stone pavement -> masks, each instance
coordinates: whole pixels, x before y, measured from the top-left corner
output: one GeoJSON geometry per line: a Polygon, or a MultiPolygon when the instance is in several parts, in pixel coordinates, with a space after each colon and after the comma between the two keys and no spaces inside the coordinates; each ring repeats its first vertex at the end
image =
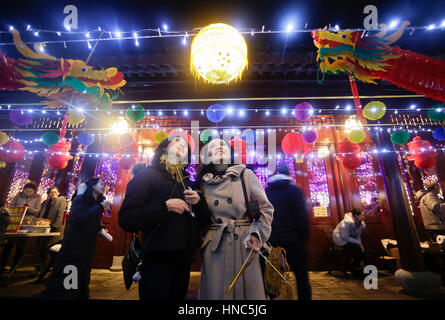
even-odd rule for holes
{"type": "MultiPolygon", "coordinates": [[[[378,290],[368,290],[364,289],[362,281],[346,277],[342,272],[333,272],[331,276],[326,272],[310,272],[309,275],[312,288],[313,300],[420,300],[422,298],[409,295],[403,292],[402,289],[396,282],[391,274],[384,272],[379,272],[378,290]]],[[[124,285],[122,272],[114,272],[104,269],[93,269],[90,286],[90,295],[92,299],[115,300],[138,300],[138,288],[135,283],[127,292],[124,285]]],[[[4,285],[5,275],[0,276],[0,299],[6,297],[37,299],[45,287],[45,280],[41,283],[34,283],[36,277],[32,278],[32,268],[24,268],[18,270],[9,286],[4,285]]],[[[192,272],[187,298],[191,300],[196,299],[199,283],[199,272],[192,272]]],[[[440,295],[432,298],[436,299],[445,300],[445,288],[442,286],[440,295]]]]}

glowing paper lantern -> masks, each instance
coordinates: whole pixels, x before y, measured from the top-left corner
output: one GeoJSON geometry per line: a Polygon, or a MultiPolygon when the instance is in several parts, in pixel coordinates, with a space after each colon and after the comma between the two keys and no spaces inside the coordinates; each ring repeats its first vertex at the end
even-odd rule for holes
{"type": "Polygon", "coordinates": [[[32,115],[28,112],[29,111],[16,109],[17,110],[12,110],[9,114],[10,120],[14,123],[20,126],[24,126],[30,124],[32,121],[32,115]]]}
{"type": "Polygon", "coordinates": [[[407,131],[403,130],[397,130],[391,135],[391,139],[392,143],[398,145],[402,145],[408,142],[410,137],[410,135],[407,131]]]}
{"type": "Polygon", "coordinates": [[[347,156],[343,157],[342,163],[345,167],[346,168],[350,170],[354,170],[358,168],[361,164],[361,158],[355,155],[345,155],[347,156]]]}
{"type": "Polygon", "coordinates": [[[303,141],[301,132],[291,132],[287,134],[286,134],[283,139],[281,143],[281,145],[283,152],[289,155],[302,154],[300,153],[307,154],[309,151],[309,146],[303,141]]]}
{"type": "Polygon", "coordinates": [[[69,153],[71,148],[71,143],[65,140],[67,139],[62,139],[56,144],[51,146],[48,151],[45,155],[49,157],[48,160],[48,165],[52,168],[58,170],[64,169],[67,165],[69,160],[73,158],[69,153]]]}
{"type": "Polygon", "coordinates": [[[352,130],[351,130],[347,137],[349,141],[350,141],[353,143],[361,143],[364,139],[366,135],[364,131],[360,129],[354,129],[352,130]]]}
{"type": "Polygon", "coordinates": [[[68,123],[74,126],[79,124],[83,122],[85,119],[85,115],[79,110],[74,109],[70,109],[68,112],[69,114],[68,123]]]}
{"type": "Polygon", "coordinates": [[[7,141],[8,143],[9,137],[6,133],[5,133],[1,131],[0,132],[0,145],[2,145],[6,143],[7,141]]]}
{"type": "Polygon", "coordinates": [[[59,140],[59,135],[53,132],[45,132],[41,137],[42,140],[45,144],[50,145],[55,145],[59,140]]]}
{"type": "Polygon", "coordinates": [[[219,23],[217,24],[212,24],[202,29],[194,39],[191,46],[191,73],[198,77],[202,77],[206,81],[215,84],[228,83],[233,80],[240,78],[244,68],[248,65],[247,54],[247,46],[245,41],[241,34],[234,28],[226,24],[219,23]]]}
{"type": "Polygon", "coordinates": [[[309,119],[310,119],[313,114],[313,108],[309,103],[305,102],[298,104],[295,107],[295,117],[300,121],[306,121],[309,119]]]}
{"type": "Polygon", "coordinates": [[[25,154],[25,150],[23,145],[19,142],[15,140],[9,140],[9,141],[2,145],[0,151],[0,161],[6,162],[10,163],[19,161],[23,158],[25,154]]]}
{"type": "Polygon", "coordinates": [[[225,118],[226,114],[225,108],[220,104],[216,104],[211,106],[207,109],[206,115],[209,121],[216,123],[220,122],[225,118]]]}
{"type": "Polygon", "coordinates": [[[427,115],[429,119],[435,122],[438,122],[445,121],[445,109],[439,108],[435,108],[428,111],[427,115]]]}
{"type": "Polygon", "coordinates": [[[441,141],[445,141],[445,129],[444,127],[440,127],[436,129],[435,130],[433,133],[432,136],[435,140],[441,141]]]}
{"type": "Polygon", "coordinates": [[[381,118],[385,115],[386,111],[386,107],[385,104],[379,101],[372,101],[367,104],[363,110],[363,114],[367,119],[372,120],[377,120],[381,118]]]}
{"type": "Polygon", "coordinates": [[[205,144],[206,144],[211,140],[212,136],[212,130],[210,129],[206,129],[202,131],[200,135],[200,140],[205,144]]]}
{"type": "Polygon", "coordinates": [[[436,165],[436,161],[435,157],[438,155],[432,147],[430,142],[425,140],[418,136],[415,136],[412,141],[407,144],[409,149],[410,156],[406,159],[410,160],[414,160],[414,165],[420,169],[424,169],[425,170],[430,169],[436,165]]]}
{"type": "Polygon", "coordinates": [[[318,136],[316,132],[312,130],[307,130],[302,133],[302,137],[303,141],[310,144],[315,142],[317,140],[318,136]]]}
{"type": "Polygon", "coordinates": [[[94,143],[95,137],[94,139],[94,135],[88,132],[83,132],[78,135],[77,139],[79,143],[80,144],[84,146],[88,146],[94,143]]]}
{"type": "Polygon", "coordinates": [[[125,113],[125,116],[130,122],[135,123],[142,121],[145,117],[145,112],[144,108],[140,105],[138,105],[133,108],[132,107],[127,109],[125,113]]]}
{"type": "Polygon", "coordinates": [[[168,133],[167,133],[163,131],[158,131],[154,136],[154,141],[159,144],[161,142],[169,136],[168,133]]]}
{"type": "MultiPolygon", "coordinates": [[[[233,152],[239,156],[239,149],[241,145],[241,155],[242,163],[245,164],[246,164],[247,160],[247,145],[246,141],[245,141],[239,137],[235,137],[229,141],[231,148],[235,151],[233,152]]],[[[235,160],[238,159],[240,159],[236,156],[235,155],[235,160]]]]}

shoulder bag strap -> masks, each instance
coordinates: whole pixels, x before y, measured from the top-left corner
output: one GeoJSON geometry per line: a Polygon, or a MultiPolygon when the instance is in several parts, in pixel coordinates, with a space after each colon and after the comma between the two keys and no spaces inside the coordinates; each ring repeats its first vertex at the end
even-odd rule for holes
{"type": "Polygon", "coordinates": [[[243,191],[246,207],[247,210],[248,208],[248,198],[247,191],[244,178],[244,170],[246,169],[243,169],[240,175],[241,184],[242,184],[243,191]]]}

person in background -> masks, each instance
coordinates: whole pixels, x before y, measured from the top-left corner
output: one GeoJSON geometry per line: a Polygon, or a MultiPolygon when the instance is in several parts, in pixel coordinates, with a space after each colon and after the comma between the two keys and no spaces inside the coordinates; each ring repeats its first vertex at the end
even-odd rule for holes
{"type": "Polygon", "coordinates": [[[270,235],[274,208],[268,200],[260,181],[252,170],[246,168],[245,164],[235,164],[234,149],[229,147],[228,143],[220,139],[213,139],[206,145],[207,151],[203,153],[209,161],[198,169],[198,177],[205,200],[210,211],[212,224],[206,235],[201,249],[202,263],[199,296],[199,300],[266,300],[266,295],[258,252],[270,235]],[[228,295],[224,294],[234,276],[248,256],[252,252],[252,262],[238,280],[228,295]],[[255,203],[260,215],[256,220],[250,219],[246,203],[255,203]],[[241,178],[244,179],[246,191],[245,195],[241,178]]]}
{"type": "Polygon", "coordinates": [[[190,182],[186,177],[184,164],[190,163],[191,149],[187,141],[179,136],[171,136],[160,143],[155,151],[151,164],[144,169],[140,170],[128,184],[124,200],[120,209],[118,222],[120,227],[127,232],[136,233],[142,230],[142,264],[140,269],[139,294],[139,300],[185,300],[190,277],[190,267],[195,257],[195,252],[200,244],[200,228],[204,228],[210,223],[209,217],[200,213],[199,206],[205,206],[205,200],[195,191],[188,189],[190,182]]]}
{"type": "Polygon", "coordinates": [[[445,235],[445,202],[442,201],[439,196],[440,192],[440,186],[438,180],[430,180],[425,183],[425,190],[419,190],[416,194],[417,202],[418,200],[425,228],[435,242],[437,235],[445,235]]]}
{"type": "Polygon", "coordinates": [[[131,179],[132,179],[142,170],[146,168],[146,165],[143,163],[135,163],[131,168],[131,179]]]}
{"type": "Polygon", "coordinates": [[[89,288],[90,276],[97,239],[101,224],[101,218],[105,209],[109,203],[103,196],[105,185],[102,179],[98,178],[92,178],[85,184],[79,185],[72,199],[72,206],[70,212],[70,216],[61,248],[57,256],[54,268],[49,278],[46,289],[42,298],[49,299],[66,300],[89,299],[89,288]],[[65,288],[65,283],[67,275],[65,267],[74,266],[77,272],[77,288],[65,288]]]}
{"type": "Polygon", "coordinates": [[[10,223],[10,215],[8,210],[4,208],[1,208],[0,211],[0,236],[6,232],[7,228],[10,223]]]}
{"type": "Polygon", "coordinates": [[[375,196],[374,195],[371,199],[370,204],[365,203],[363,206],[364,207],[365,215],[368,216],[380,216],[381,214],[381,208],[379,203],[379,199],[375,196]]]}
{"type": "MultiPolygon", "coordinates": [[[[36,217],[41,209],[40,195],[36,194],[37,187],[33,182],[29,182],[25,184],[22,192],[18,193],[12,200],[9,205],[9,207],[17,207],[24,206],[28,207],[26,212],[26,216],[31,217],[36,217]]],[[[25,249],[25,244],[26,242],[23,238],[18,240],[10,240],[5,244],[0,260],[0,275],[4,272],[8,258],[12,249],[16,244],[16,249],[13,263],[10,270],[12,270],[19,261],[20,257],[25,249]]]]}
{"type": "MultiPolygon", "coordinates": [[[[63,222],[65,211],[67,207],[67,202],[65,197],[60,194],[58,188],[54,186],[48,189],[47,193],[48,197],[42,204],[41,209],[38,215],[38,218],[46,219],[50,220],[51,232],[57,232],[61,233],[60,236],[50,237],[42,237],[39,242],[40,242],[40,264],[38,268],[39,273],[44,276],[43,272],[46,268],[48,263],[49,254],[48,253],[50,247],[62,241],[63,238],[64,228],[63,222]]],[[[41,280],[40,276],[38,280],[41,280]]]]}
{"type": "Polygon", "coordinates": [[[272,229],[269,241],[270,244],[275,247],[279,246],[285,249],[288,262],[291,269],[295,274],[297,282],[299,300],[311,300],[311,288],[309,282],[307,263],[307,256],[306,245],[309,239],[309,218],[304,195],[300,187],[290,181],[289,170],[284,162],[279,166],[276,174],[269,178],[266,189],[266,194],[274,209],[274,217],[272,223],[272,229]]]}
{"type": "Polygon", "coordinates": [[[352,255],[352,259],[351,270],[354,275],[359,278],[363,277],[364,248],[361,239],[361,235],[362,231],[366,226],[364,222],[365,218],[365,213],[357,209],[353,209],[352,211],[346,213],[342,221],[338,224],[334,230],[332,237],[335,244],[343,248],[352,255]]]}

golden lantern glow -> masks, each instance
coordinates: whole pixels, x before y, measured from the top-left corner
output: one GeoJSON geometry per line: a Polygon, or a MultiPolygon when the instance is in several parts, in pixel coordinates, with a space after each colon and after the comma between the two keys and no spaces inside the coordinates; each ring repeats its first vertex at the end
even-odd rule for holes
{"type": "Polygon", "coordinates": [[[128,133],[129,131],[129,127],[128,123],[123,117],[119,117],[116,121],[113,122],[111,130],[112,134],[121,134],[128,133]]]}
{"type": "Polygon", "coordinates": [[[191,72],[197,77],[201,77],[206,81],[215,84],[228,83],[235,79],[241,78],[241,74],[248,63],[247,56],[247,46],[245,41],[241,34],[234,28],[226,24],[219,23],[217,24],[212,24],[202,29],[194,39],[191,46],[191,72]]]}

